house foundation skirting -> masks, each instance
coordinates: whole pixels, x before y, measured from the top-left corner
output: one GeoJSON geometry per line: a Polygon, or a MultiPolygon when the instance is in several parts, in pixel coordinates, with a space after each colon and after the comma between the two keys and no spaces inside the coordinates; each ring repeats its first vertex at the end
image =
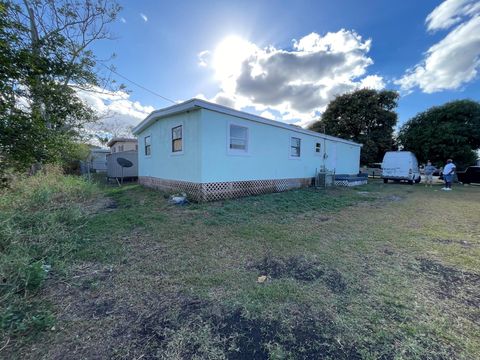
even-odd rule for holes
{"type": "Polygon", "coordinates": [[[162,179],[153,177],[147,177],[139,176],[139,183],[145,186],[169,192],[184,192],[192,199],[199,202],[206,201],[212,201],[239,197],[264,194],[268,193],[285,191],[296,188],[306,187],[312,185],[312,178],[279,179],[265,180],[236,181],[230,182],[195,183],[183,181],[162,179]]]}
{"type": "Polygon", "coordinates": [[[340,186],[351,187],[356,186],[365,185],[369,182],[368,181],[367,179],[362,179],[360,180],[351,180],[353,181],[345,180],[335,180],[335,182],[334,182],[336,186],[340,186]]]}

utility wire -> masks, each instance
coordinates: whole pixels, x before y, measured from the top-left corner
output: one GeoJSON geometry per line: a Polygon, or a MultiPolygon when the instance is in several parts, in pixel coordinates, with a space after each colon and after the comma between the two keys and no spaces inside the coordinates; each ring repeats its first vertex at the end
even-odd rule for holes
{"type": "Polygon", "coordinates": [[[129,79],[111,68],[101,63],[99,63],[110,71],[114,73],[125,80],[150,93],[174,104],[176,104],[176,102],[175,101],[161,95],[149,89],[134,81],[129,79]]]}

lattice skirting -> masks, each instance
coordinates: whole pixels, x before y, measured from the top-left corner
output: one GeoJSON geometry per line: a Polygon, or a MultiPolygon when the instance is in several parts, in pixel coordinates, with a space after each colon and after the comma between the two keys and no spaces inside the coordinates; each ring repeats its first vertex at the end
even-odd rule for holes
{"type": "Polygon", "coordinates": [[[353,181],[345,180],[335,180],[335,185],[338,186],[342,186],[351,187],[356,186],[363,185],[367,184],[367,179],[363,180],[357,180],[353,181]]]}
{"type": "Polygon", "coordinates": [[[309,186],[313,183],[311,178],[282,179],[241,181],[231,182],[199,183],[195,183],[175,180],[169,180],[150,177],[139,177],[139,183],[145,186],[171,192],[184,192],[192,199],[199,202],[206,201],[212,201],[261,194],[284,191],[296,188],[309,186]]]}

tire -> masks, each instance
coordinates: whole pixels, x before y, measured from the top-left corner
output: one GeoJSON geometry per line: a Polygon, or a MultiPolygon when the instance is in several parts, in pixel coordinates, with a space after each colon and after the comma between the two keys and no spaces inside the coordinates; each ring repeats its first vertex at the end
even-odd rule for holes
{"type": "Polygon", "coordinates": [[[388,179],[384,178],[383,180],[384,184],[387,184],[388,183],[388,179]]]}
{"type": "Polygon", "coordinates": [[[421,179],[421,176],[419,176],[418,179],[415,180],[415,183],[418,183],[416,184],[420,183],[421,179]]]}

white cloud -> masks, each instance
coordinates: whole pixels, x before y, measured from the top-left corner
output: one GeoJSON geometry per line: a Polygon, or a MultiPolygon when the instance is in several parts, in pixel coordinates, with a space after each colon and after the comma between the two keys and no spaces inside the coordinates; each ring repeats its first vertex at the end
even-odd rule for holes
{"type": "Polygon", "coordinates": [[[148,21],[148,18],[145,14],[141,13],[139,14],[142,19],[146,22],[148,21]]]}
{"type": "Polygon", "coordinates": [[[126,23],[127,22],[125,18],[123,17],[121,17],[120,20],[122,23],[126,23]]]}
{"type": "Polygon", "coordinates": [[[470,0],[446,0],[429,14],[426,20],[428,30],[432,31],[446,29],[455,26],[443,39],[429,48],[426,53],[423,61],[407,71],[405,75],[394,83],[401,86],[402,90],[410,92],[417,86],[425,93],[431,93],[446,90],[454,90],[475,79],[480,67],[480,3],[470,0]]]}
{"type": "Polygon", "coordinates": [[[276,117],[275,116],[273,113],[267,110],[265,111],[264,111],[259,115],[261,116],[268,119],[275,120],[276,117]]]}
{"type": "Polygon", "coordinates": [[[107,91],[97,87],[93,87],[90,91],[78,90],[77,93],[82,100],[96,111],[100,118],[98,123],[90,126],[87,130],[90,133],[101,133],[108,136],[131,136],[130,129],[137,125],[149,114],[155,110],[153,106],[143,105],[139,102],[130,100],[130,95],[122,91],[111,92],[113,91],[107,91]]]}
{"type": "Polygon", "coordinates": [[[317,118],[331,100],[337,95],[363,87],[382,89],[385,85],[383,78],[377,75],[366,75],[368,67],[374,62],[368,55],[371,45],[371,39],[364,40],[356,32],[343,29],[334,33],[328,33],[323,36],[316,33],[312,33],[298,40],[293,40],[293,50],[278,49],[273,46],[262,48],[245,40],[233,37],[228,38],[222,42],[212,54],[211,59],[205,59],[205,51],[199,53],[200,65],[209,67],[214,70],[221,90],[212,100],[218,103],[240,109],[253,106],[257,111],[273,116],[272,111],[279,114],[276,118],[287,122],[305,125],[317,118]]]}
{"type": "Polygon", "coordinates": [[[202,67],[207,67],[208,65],[209,59],[211,54],[210,51],[206,50],[202,51],[198,54],[198,65],[202,67]]]}
{"type": "Polygon", "coordinates": [[[477,14],[480,9],[480,2],[477,0],[445,0],[428,15],[426,19],[427,28],[429,31],[433,31],[443,29],[447,29],[461,22],[465,16],[469,16],[477,14]]]}
{"type": "Polygon", "coordinates": [[[364,78],[360,81],[361,85],[362,88],[366,88],[370,89],[379,90],[383,89],[385,87],[385,83],[382,77],[381,77],[377,75],[369,75],[364,78]]]}

